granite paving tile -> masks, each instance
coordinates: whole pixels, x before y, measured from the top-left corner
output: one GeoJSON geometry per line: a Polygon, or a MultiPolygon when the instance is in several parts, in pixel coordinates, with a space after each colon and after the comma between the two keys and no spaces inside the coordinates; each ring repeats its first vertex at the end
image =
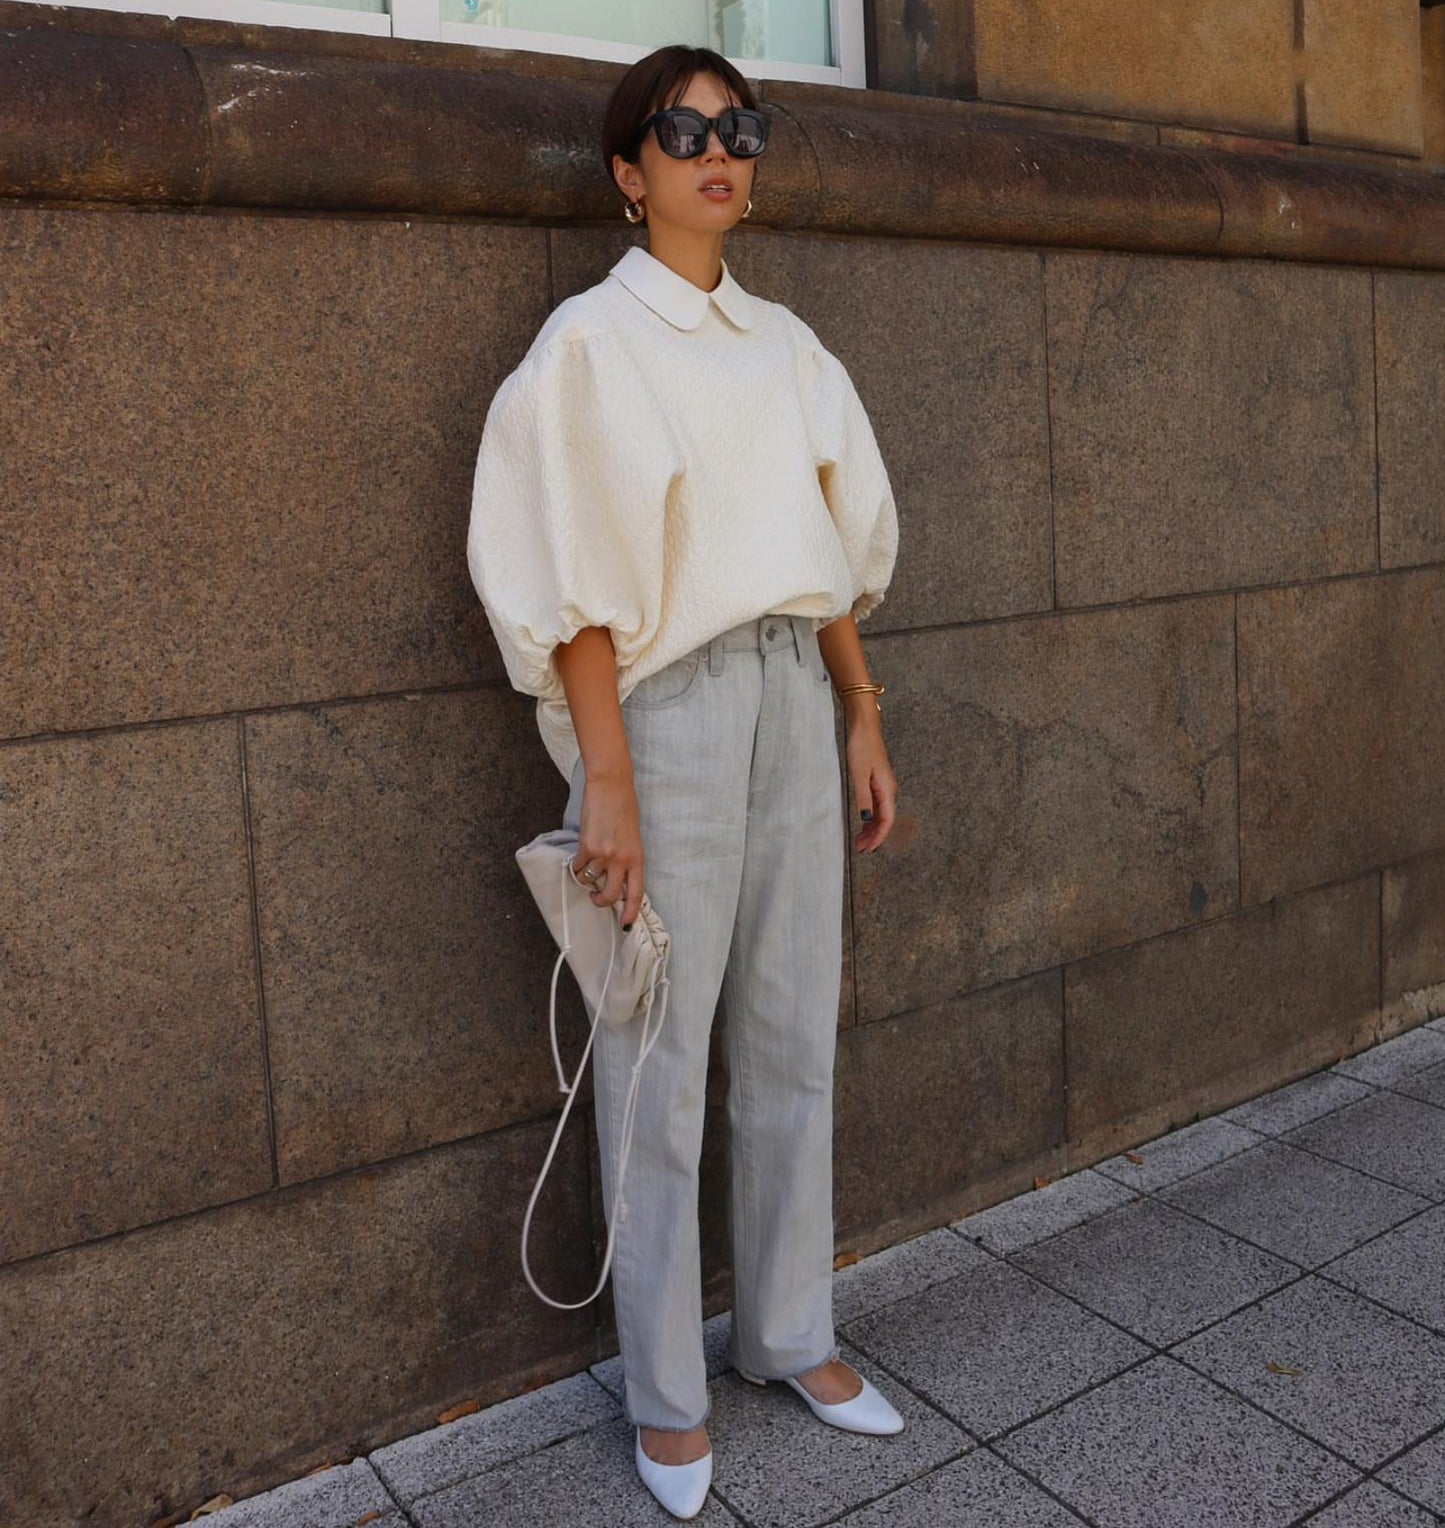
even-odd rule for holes
{"type": "Polygon", "coordinates": [[[585,1371],[373,1451],[368,1459],[395,1498],[404,1504],[579,1433],[620,1416],[619,1402],[585,1371]]]}
{"type": "Polygon", "coordinates": [[[1399,1079],[1391,1084],[1392,1090],[1445,1109],[1445,1065],[1432,1065],[1420,1071],[1399,1079]]]}
{"type": "Polygon", "coordinates": [[[1218,1117],[1267,1135],[1278,1135],[1368,1095],[1373,1090],[1369,1085],[1345,1075],[1333,1068],[1326,1068],[1225,1111],[1218,1117]]]}
{"type": "Polygon", "coordinates": [[[1436,1201],[1445,1200],[1445,1109],[1384,1089],[1280,1136],[1285,1143],[1309,1150],[1436,1201]]]}
{"type": "Polygon", "coordinates": [[[1004,1255],[1078,1225],[1135,1197],[1128,1187],[1089,1167],[953,1222],[952,1231],[997,1254],[1004,1255]]]}
{"type": "Polygon", "coordinates": [[[1258,1135],[1221,1116],[1210,1116],[1094,1164],[1095,1170],[1138,1192],[1151,1192],[1235,1154],[1260,1144],[1258,1135]]]}
{"type": "Polygon", "coordinates": [[[1017,1430],[995,1444],[1003,1456],[1073,1505],[1099,1528],[1284,1528],[1361,1477],[1350,1466],[1168,1356],[1160,1355],[1017,1430]]]}
{"type": "Polygon", "coordinates": [[[1331,1071],[1378,1086],[1395,1086],[1421,1072],[1445,1064],[1445,1035],[1425,1025],[1414,1028],[1335,1064],[1331,1071]]]}
{"type": "Polygon", "coordinates": [[[995,1262],[940,1284],[847,1326],[847,1341],[865,1351],[980,1439],[991,1437],[1150,1355],[1149,1347],[1007,1263],[995,1262]]]}
{"type": "Polygon", "coordinates": [[[1445,1514],[1445,1431],[1439,1431],[1419,1443],[1396,1459],[1378,1470],[1376,1478],[1416,1502],[1439,1514],[1445,1514]]]}
{"type": "Polygon", "coordinates": [[[1275,1141],[1270,1141],[1160,1191],[1159,1199],[1304,1267],[1313,1267],[1367,1241],[1427,1207],[1432,1202],[1406,1190],[1382,1184],[1346,1166],[1275,1141]]]}
{"type": "Polygon", "coordinates": [[[915,1478],[962,1454],[974,1440],[844,1342],[840,1356],[873,1383],[905,1417],[905,1431],[889,1437],[847,1433],[820,1422],[791,1387],[775,1383],[762,1390],[731,1373],[713,1383],[709,1435],[718,1440],[714,1470],[714,1491],[752,1528],[812,1528],[915,1478]]]}
{"type": "Polygon", "coordinates": [[[402,1528],[406,1519],[367,1459],[355,1459],[317,1474],[313,1474],[239,1501],[209,1516],[211,1521],[227,1528],[349,1528],[364,1516],[381,1528],[402,1528]]]}
{"type": "Polygon", "coordinates": [[[1321,1278],[1311,1275],[1173,1348],[1173,1353],[1367,1471],[1445,1422],[1445,1339],[1321,1278]]]}
{"type": "Polygon", "coordinates": [[[1175,1342],[1298,1277],[1296,1266],[1152,1199],[1130,1204],[1014,1256],[1013,1263],[1147,1341],[1162,1345],[1175,1342]]]}
{"type": "Polygon", "coordinates": [[[1334,1503],[1308,1518],[1302,1528],[1428,1528],[1442,1521],[1437,1515],[1411,1502],[1374,1480],[1370,1480],[1348,1492],[1334,1503]]]}
{"type": "Polygon", "coordinates": [[[987,1253],[972,1242],[965,1240],[947,1228],[941,1228],[889,1247],[835,1271],[833,1282],[833,1319],[836,1328],[968,1270],[993,1262],[987,1253]]]}
{"type": "Polygon", "coordinates": [[[1082,1520],[985,1448],[977,1448],[963,1457],[839,1519],[836,1528],[1072,1528],[1082,1520]]]}
{"type": "MultiPolygon", "coordinates": [[[[677,1521],[652,1495],[638,1475],[635,1464],[635,1429],[624,1419],[617,1419],[412,1502],[408,1510],[417,1528],[527,1528],[544,1523],[549,1528],[657,1528],[677,1521]]],[[[715,1494],[710,1494],[693,1520],[703,1528],[733,1525],[738,1521],[715,1494]]]]}
{"type": "Polygon", "coordinates": [[[1315,1271],[1445,1335],[1445,1207],[1435,1206],[1365,1245],[1343,1255],[1315,1271]]]}

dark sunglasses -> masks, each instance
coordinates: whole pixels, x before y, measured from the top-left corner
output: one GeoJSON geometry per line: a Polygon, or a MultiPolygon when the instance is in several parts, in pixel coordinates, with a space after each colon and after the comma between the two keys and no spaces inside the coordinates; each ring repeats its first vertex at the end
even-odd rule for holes
{"type": "Polygon", "coordinates": [[[649,128],[655,127],[657,140],[664,153],[676,159],[688,159],[702,155],[708,141],[710,131],[716,127],[719,138],[729,153],[740,158],[751,158],[761,154],[766,148],[771,119],[761,112],[743,108],[727,108],[715,118],[708,118],[692,108],[677,107],[656,111],[640,125],[634,143],[639,146],[649,128]]]}

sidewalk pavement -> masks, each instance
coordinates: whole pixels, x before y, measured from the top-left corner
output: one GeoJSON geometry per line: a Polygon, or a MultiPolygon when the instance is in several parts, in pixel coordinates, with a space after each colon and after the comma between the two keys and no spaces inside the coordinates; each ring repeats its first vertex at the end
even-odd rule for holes
{"type": "MultiPolygon", "coordinates": [[[[904,1413],[904,1432],[883,1439],[842,1433],[816,1420],[791,1388],[743,1383],[727,1362],[728,1312],[706,1323],[715,1483],[697,1524],[783,1528],[1063,1528],[1083,1522],[1102,1528],[1407,1528],[1445,1522],[1445,1016],[1332,1067],[838,1271],[834,1315],[842,1354],[904,1413]]],[[[220,1511],[215,1528],[345,1528],[372,1512],[378,1528],[626,1528],[674,1523],[636,1476],[618,1359],[220,1511]]]]}

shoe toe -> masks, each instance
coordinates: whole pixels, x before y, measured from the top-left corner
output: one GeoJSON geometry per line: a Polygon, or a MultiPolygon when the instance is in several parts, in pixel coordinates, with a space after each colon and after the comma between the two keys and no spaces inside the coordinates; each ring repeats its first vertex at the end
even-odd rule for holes
{"type": "Polygon", "coordinates": [[[635,1429],[635,1459],[639,1475],[654,1497],[675,1517],[686,1519],[696,1516],[704,1504],[711,1484],[713,1457],[711,1449],[700,1459],[679,1465],[666,1465],[653,1460],[643,1450],[639,1429],[635,1429]]]}

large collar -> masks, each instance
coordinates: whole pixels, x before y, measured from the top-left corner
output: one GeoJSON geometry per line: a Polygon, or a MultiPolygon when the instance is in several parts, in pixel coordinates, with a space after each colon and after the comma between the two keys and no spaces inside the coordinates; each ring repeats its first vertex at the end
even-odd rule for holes
{"type": "Polygon", "coordinates": [[[701,323],[710,301],[714,302],[734,325],[746,329],[752,325],[753,305],[748,293],[734,280],[724,259],[720,281],[712,291],[705,291],[658,259],[641,245],[631,245],[609,272],[658,314],[678,328],[692,330],[701,323]]]}

